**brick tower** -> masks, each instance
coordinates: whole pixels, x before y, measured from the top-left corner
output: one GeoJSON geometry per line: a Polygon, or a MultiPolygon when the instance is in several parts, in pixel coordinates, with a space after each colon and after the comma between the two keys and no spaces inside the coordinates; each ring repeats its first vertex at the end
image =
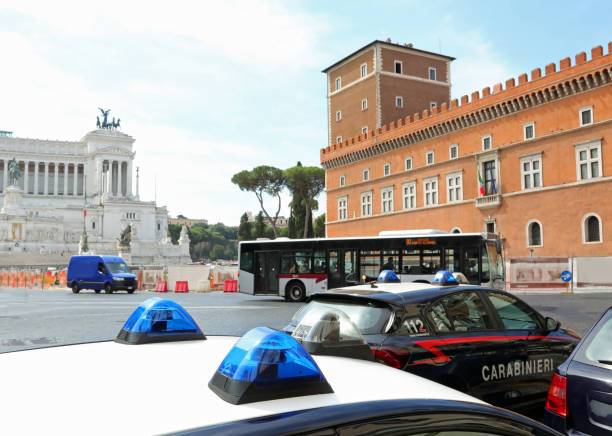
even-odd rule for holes
{"type": "Polygon", "coordinates": [[[441,104],[450,100],[450,62],[455,58],[412,48],[412,44],[403,45],[375,40],[322,71],[327,74],[328,92],[328,143],[333,144],[368,132],[394,121],[441,104]]]}

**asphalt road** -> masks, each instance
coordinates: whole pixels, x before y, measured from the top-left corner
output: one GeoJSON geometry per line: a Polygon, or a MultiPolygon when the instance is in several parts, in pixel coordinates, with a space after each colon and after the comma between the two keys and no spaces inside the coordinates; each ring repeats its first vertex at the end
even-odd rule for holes
{"type": "MultiPolygon", "coordinates": [[[[124,292],[108,294],[85,291],[75,294],[68,290],[52,290],[48,291],[0,288],[0,352],[74,343],[113,339],[139,303],[152,296],[161,296],[177,301],[189,311],[206,335],[241,335],[253,327],[264,325],[276,328],[284,327],[301,304],[289,303],[278,297],[257,297],[236,293],[215,292],[204,294],[191,293],[185,294],[157,294],[153,292],[137,292],[131,295],[124,292]]],[[[543,314],[560,320],[563,326],[583,335],[604,310],[612,305],[612,293],[584,294],[569,295],[556,293],[541,294],[520,294],[519,296],[543,314]]]]}

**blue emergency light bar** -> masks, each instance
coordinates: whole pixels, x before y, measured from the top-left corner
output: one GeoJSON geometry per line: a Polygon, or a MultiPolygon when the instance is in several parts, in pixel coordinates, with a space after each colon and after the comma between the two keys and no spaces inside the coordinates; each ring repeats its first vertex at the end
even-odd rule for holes
{"type": "Polygon", "coordinates": [[[170,300],[154,297],[146,300],[139,305],[130,316],[114,341],[126,344],[140,344],[158,342],[168,342],[188,340],[201,340],[206,338],[194,320],[180,304],[170,300]]]}
{"type": "Polygon", "coordinates": [[[444,286],[458,285],[458,283],[456,279],[451,272],[445,270],[441,270],[436,273],[434,278],[432,282],[434,284],[438,284],[444,286]]]}
{"type": "Polygon", "coordinates": [[[400,282],[400,280],[397,276],[394,271],[390,270],[382,270],[377,278],[377,282],[385,282],[383,283],[392,282],[400,282]]]}
{"type": "Polygon", "coordinates": [[[232,404],[238,404],[309,395],[333,393],[333,390],[312,358],[294,338],[286,334],[267,327],[258,327],[247,332],[234,346],[227,355],[209,382],[208,387],[224,400],[232,404]]]}

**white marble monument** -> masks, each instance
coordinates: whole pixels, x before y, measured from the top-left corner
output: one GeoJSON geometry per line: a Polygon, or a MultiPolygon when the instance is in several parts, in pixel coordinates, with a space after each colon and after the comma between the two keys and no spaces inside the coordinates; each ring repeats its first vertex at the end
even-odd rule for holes
{"type": "Polygon", "coordinates": [[[136,179],[136,194],[133,189],[134,138],[108,126],[88,132],[80,141],[56,141],[0,136],[0,257],[14,252],[58,253],[77,254],[85,223],[89,251],[99,254],[117,254],[119,235],[129,224],[132,229],[128,262],[135,264],[182,264],[190,262],[188,236],[186,245],[182,234],[180,245],[172,245],[168,237],[168,213],[166,207],[157,205],[151,201],[140,201],[138,193],[138,175],[136,179]],[[14,158],[18,164],[21,173],[17,180],[9,180],[9,164],[14,158]]]}

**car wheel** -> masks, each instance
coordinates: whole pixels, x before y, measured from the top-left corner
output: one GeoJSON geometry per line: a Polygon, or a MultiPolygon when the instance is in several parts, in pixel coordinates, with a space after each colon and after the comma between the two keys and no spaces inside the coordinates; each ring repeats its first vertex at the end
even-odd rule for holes
{"type": "Polygon", "coordinates": [[[97,294],[101,292],[101,291],[102,290],[98,289],[93,290],[96,292],[94,293],[98,293],[97,294]]]}
{"type": "Polygon", "coordinates": [[[74,294],[78,294],[80,290],[77,283],[75,282],[73,282],[71,287],[74,294]]]}
{"type": "Polygon", "coordinates": [[[306,293],[304,285],[298,281],[293,282],[289,283],[286,289],[286,300],[293,302],[299,302],[304,300],[306,293]]]}
{"type": "Polygon", "coordinates": [[[113,292],[112,287],[110,283],[105,283],[104,288],[105,293],[110,294],[113,292]]]}
{"type": "Polygon", "coordinates": [[[129,289],[128,288],[127,293],[130,294],[134,293],[135,289],[129,289]]]}

